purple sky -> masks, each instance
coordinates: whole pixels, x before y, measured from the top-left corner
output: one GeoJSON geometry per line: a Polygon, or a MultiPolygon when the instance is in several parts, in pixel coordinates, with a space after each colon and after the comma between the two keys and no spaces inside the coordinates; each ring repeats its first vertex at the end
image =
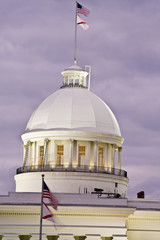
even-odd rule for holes
{"type": "MultiPolygon", "coordinates": [[[[160,0],[141,0],[83,0],[79,2],[91,10],[90,16],[85,19],[90,26],[89,31],[83,31],[79,26],[78,31],[78,41],[77,60],[79,66],[92,65],[91,90],[104,100],[112,110],[119,123],[122,135],[125,139],[122,155],[122,169],[127,170],[130,181],[128,188],[128,197],[135,197],[138,191],[144,190],[147,198],[160,198],[160,0]]],[[[17,168],[22,166],[22,147],[21,136],[32,113],[35,109],[46,97],[59,88],[62,82],[61,71],[73,64],[74,46],[74,34],[75,0],[0,0],[0,121],[0,160],[1,164],[0,177],[0,194],[6,194],[10,191],[14,191],[14,175],[17,168]]]]}

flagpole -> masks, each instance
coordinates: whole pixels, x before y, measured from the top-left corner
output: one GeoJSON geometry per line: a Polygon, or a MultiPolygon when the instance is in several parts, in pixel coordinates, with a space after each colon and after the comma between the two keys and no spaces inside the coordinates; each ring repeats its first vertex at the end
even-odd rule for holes
{"type": "Polygon", "coordinates": [[[74,56],[74,63],[76,66],[77,60],[76,59],[76,55],[77,41],[77,0],[76,1],[76,6],[75,19],[75,43],[74,56]]]}
{"type": "Polygon", "coordinates": [[[41,207],[40,220],[40,227],[39,240],[42,240],[42,224],[43,210],[43,194],[44,180],[44,174],[42,174],[42,187],[41,200],[41,207]]]}

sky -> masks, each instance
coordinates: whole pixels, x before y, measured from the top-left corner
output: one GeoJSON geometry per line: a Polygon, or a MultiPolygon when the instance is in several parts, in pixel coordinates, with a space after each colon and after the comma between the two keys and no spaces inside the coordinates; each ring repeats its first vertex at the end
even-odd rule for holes
{"type": "MultiPolygon", "coordinates": [[[[78,1],[90,10],[89,18],[83,17],[90,26],[89,31],[85,31],[78,26],[77,39],[77,64],[82,67],[90,64],[92,68],[91,85],[91,91],[104,100],[114,113],[118,121],[124,141],[122,153],[122,168],[128,172],[129,181],[128,190],[128,197],[136,197],[139,191],[145,191],[146,198],[160,198],[160,0],[83,0],[78,1]]],[[[21,136],[24,132],[28,121],[32,113],[45,98],[58,89],[62,83],[61,71],[72,65],[74,56],[75,0],[0,0],[0,165],[0,194],[6,194],[15,190],[14,176],[17,168],[23,165],[21,136]]]]}

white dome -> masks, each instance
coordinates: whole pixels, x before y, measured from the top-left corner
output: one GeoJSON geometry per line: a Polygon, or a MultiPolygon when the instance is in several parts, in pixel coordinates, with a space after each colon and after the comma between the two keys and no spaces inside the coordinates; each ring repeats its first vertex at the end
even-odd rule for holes
{"type": "Polygon", "coordinates": [[[87,89],[75,87],[71,88],[67,87],[59,90],[52,94],[44,100],[32,115],[27,125],[26,132],[36,131],[57,130],[72,130],[93,132],[110,134],[117,136],[121,136],[120,130],[116,119],[109,107],[98,97],[87,89]]]}

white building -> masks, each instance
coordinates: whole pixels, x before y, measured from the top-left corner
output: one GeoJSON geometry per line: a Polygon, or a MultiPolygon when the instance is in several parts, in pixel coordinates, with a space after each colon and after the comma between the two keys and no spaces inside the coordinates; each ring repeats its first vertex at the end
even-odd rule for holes
{"type": "Polygon", "coordinates": [[[22,138],[24,146],[24,154],[22,167],[18,169],[15,176],[16,188],[16,192],[8,195],[0,197],[0,228],[1,238],[8,239],[19,239],[23,240],[32,239],[38,239],[39,232],[41,177],[42,173],[45,174],[45,180],[50,189],[55,193],[59,201],[59,208],[54,214],[57,219],[57,224],[56,229],[50,222],[43,220],[43,239],[53,240],[58,239],[68,240],[72,239],[81,240],[85,239],[96,240],[104,239],[105,240],[113,239],[120,240],[160,240],[160,200],[132,199],[127,199],[126,192],[128,181],[127,172],[121,169],[121,156],[123,140],[117,120],[107,105],[98,97],[89,90],[90,78],[86,70],[75,65],[62,72],[63,80],[62,87],[42,102],[32,115],[22,138]]]}

